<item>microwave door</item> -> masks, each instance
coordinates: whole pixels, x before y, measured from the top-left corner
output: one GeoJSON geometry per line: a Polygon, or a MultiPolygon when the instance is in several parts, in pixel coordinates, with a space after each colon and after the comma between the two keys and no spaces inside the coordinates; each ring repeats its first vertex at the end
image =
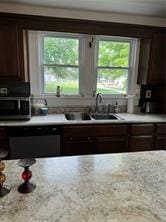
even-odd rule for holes
{"type": "Polygon", "coordinates": [[[5,116],[14,115],[18,115],[19,113],[19,103],[18,105],[19,101],[17,100],[0,100],[0,116],[5,116]]]}

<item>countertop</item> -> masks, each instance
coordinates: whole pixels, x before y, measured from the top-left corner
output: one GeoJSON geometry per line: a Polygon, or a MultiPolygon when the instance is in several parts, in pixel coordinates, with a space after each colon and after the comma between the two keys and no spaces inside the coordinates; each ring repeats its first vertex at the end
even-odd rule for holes
{"type": "Polygon", "coordinates": [[[70,120],[70,121],[65,118],[64,114],[50,114],[46,116],[32,116],[32,118],[31,119],[27,121],[19,120],[6,121],[0,120],[0,126],[24,126],[43,125],[59,125],[88,124],[107,124],[111,123],[115,124],[130,123],[159,123],[166,122],[166,114],[137,114],[121,113],[116,114],[123,119],[121,120],[70,120]]]}
{"type": "Polygon", "coordinates": [[[17,188],[22,181],[20,175],[22,168],[17,165],[17,160],[4,161],[6,165],[5,173],[7,177],[5,184],[11,187],[10,193],[4,197],[0,199],[0,221],[7,222],[47,222],[45,221],[54,222],[166,222],[166,151],[153,151],[149,152],[143,152],[116,154],[97,155],[51,158],[37,159],[37,162],[31,168],[33,175],[31,182],[36,183],[36,188],[32,193],[26,194],[21,194],[17,192],[17,188]]]}

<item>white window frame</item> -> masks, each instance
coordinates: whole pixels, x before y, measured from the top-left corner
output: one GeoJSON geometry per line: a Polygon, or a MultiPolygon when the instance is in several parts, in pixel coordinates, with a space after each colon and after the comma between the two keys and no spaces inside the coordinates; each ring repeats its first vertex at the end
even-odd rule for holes
{"type": "Polygon", "coordinates": [[[127,83],[126,90],[126,94],[104,94],[104,96],[109,97],[118,97],[130,95],[132,94],[133,86],[132,84],[134,84],[134,76],[135,58],[136,50],[138,47],[137,48],[137,43],[138,39],[125,37],[109,36],[98,35],[97,37],[96,35],[95,54],[95,76],[94,86],[93,84],[94,91],[97,91],[97,74],[98,68],[117,69],[124,69],[128,70],[127,83]],[[108,67],[102,66],[98,66],[98,60],[99,46],[99,42],[101,41],[108,41],[121,42],[125,42],[130,44],[129,61],[129,66],[127,67],[121,67],[115,66],[117,67],[109,66],[108,67]]]}
{"type": "MultiPolygon", "coordinates": [[[[66,94],[63,96],[68,97],[78,97],[82,95],[82,86],[81,82],[83,73],[83,62],[82,62],[84,59],[84,36],[81,34],[57,32],[39,32],[39,53],[40,79],[40,94],[43,95],[50,96],[54,96],[56,95],[56,91],[55,93],[45,93],[44,90],[44,67],[47,66],[52,66],[49,64],[45,64],[44,61],[44,38],[47,37],[55,37],[71,39],[77,39],[79,42],[78,56],[79,55],[78,61],[78,65],[71,65],[71,67],[75,67],[78,68],[79,72],[78,79],[78,94],[66,94]]],[[[69,63],[68,65],[66,65],[55,64],[53,65],[64,67],[70,67],[69,63]]]]}
{"type": "MultiPolygon", "coordinates": [[[[62,105],[76,105],[77,101],[81,105],[94,104],[94,91],[96,90],[97,84],[96,66],[97,58],[96,41],[101,37],[120,39],[121,41],[125,39],[133,41],[132,48],[131,50],[132,54],[131,62],[133,66],[131,69],[131,78],[129,78],[128,89],[128,95],[135,95],[136,89],[138,94],[139,89],[137,90],[138,86],[136,83],[138,66],[139,50],[140,45],[139,44],[139,39],[130,38],[122,37],[97,35],[65,33],[59,33],[60,36],[68,36],[69,34],[74,37],[80,38],[80,53],[79,62],[80,66],[79,85],[79,89],[80,95],[69,95],[65,94],[60,97],[56,97],[56,92],[51,94],[44,94],[42,84],[42,69],[41,71],[42,63],[42,54],[43,56],[42,47],[43,49],[42,42],[42,37],[48,35],[57,37],[58,32],[53,32],[33,31],[29,30],[29,51],[30,69],[31,93],[35,96],[42,98],[47,98],[50,104],[54,105],[54,103],[59,106],[62,105]],[[89,47],[89,42],[93,41],[92,42],[92,47],[89,47]]],[[[103,94],[103,96],[106,100],[113,99],[119,99],[126,100],[127,96],[120,94],[103,94]]]]}

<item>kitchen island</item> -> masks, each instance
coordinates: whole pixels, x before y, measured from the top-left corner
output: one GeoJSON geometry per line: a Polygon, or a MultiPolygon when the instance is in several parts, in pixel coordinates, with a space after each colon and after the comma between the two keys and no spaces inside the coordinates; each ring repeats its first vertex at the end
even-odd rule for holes
{"type": "Polygon", "coordinates": [[[5,184],[11,187],[10,193],[6,196],[0,199],[0,221],[7,222],[40,222],[48,221],[51,222],[140,222],[166,222],[166,151],[151,151],[149,152],[121,153],[117,154],[97,155],[90,155],[70,157],[46,158],[40,159],[30,168],[33,173],[32,182],[36,183],[36,188],[32,193],[26,194],[22,194],[18,193],[17,188],[22,181],[20,177],[22,170],[17,164],[17,160],[13,160],[5,161],[6,165],[5,173],[7,177],[5,184]]]}

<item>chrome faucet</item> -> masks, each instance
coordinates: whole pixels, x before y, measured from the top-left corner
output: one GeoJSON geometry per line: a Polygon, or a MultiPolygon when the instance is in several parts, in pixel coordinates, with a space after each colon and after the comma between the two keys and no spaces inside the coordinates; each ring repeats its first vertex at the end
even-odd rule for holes
{"type": "Polygon", "coordinates": [[[95,108],[95,112],[99,112],[99,103],[103,102],[102,101],[102,97],[101,93],[97,93],[96,96],[96,101],[95,108]]]}

